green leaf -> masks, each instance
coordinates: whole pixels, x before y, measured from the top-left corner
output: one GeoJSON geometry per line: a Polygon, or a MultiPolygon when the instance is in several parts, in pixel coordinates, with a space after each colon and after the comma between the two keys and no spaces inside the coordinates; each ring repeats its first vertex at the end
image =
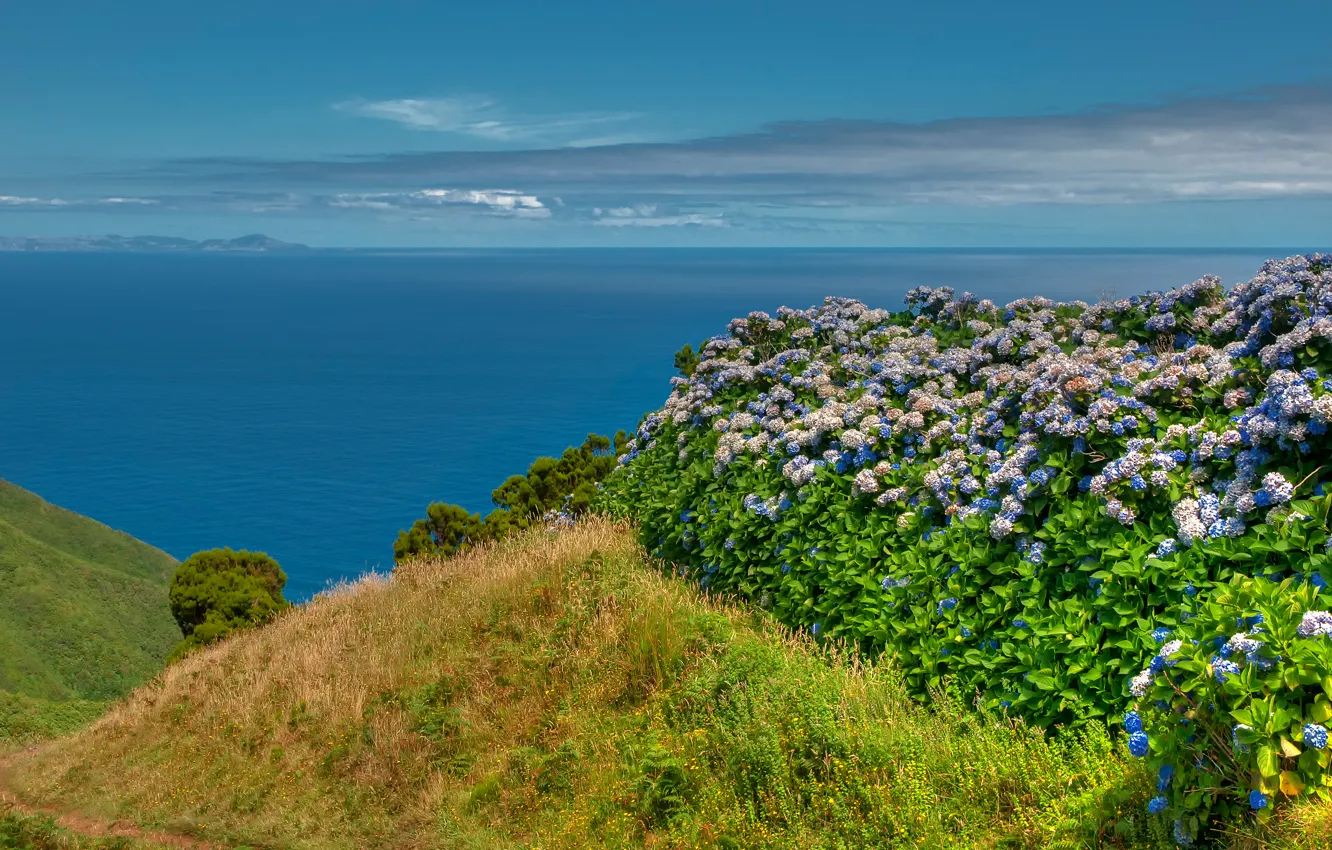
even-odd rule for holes
{"type": "Polygon", "coordinates": [[[1256,753],[1256,765],[1260,773],[1265,777],[1274,777],[1280,772],[1278,755],[1270,746],[1259,747],[1256,753]]]}

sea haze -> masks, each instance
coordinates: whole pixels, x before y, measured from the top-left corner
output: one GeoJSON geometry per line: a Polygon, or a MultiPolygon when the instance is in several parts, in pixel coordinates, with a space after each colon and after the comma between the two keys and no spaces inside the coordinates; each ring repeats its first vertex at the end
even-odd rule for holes
{"type": "Polygon", "coordinates": [[[830,294],[856,297],[873,306],[900,309],[904,292],[915,285],[948,285],[1002,302],[1036,294],[1064,300],[1176,286],[1210,273],[1230,284],[1251,277],[1263,259],[1295,251],[1174,253],[673,250],[651,251],[579,250],[539,252],[309,253],[296,255],[0,254],[0,476],[184,558],[198,549],[220,546],[265,550],[289,572],[288,596],[303,600],[335,580],[392,565],[392,540],[433,500],[458,502],[477,512],[490,510],[490,490],[541,454],[557,454],[589,433],[631,428],[668,393],[674,350],[723,331],[728,320],[755,310],[811,306],[830,294]]]}

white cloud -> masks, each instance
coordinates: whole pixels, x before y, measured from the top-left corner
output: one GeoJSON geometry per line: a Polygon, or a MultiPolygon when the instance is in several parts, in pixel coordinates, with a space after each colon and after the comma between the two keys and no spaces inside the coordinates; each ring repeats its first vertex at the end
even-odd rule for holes
{"type": "Polygon", "coordinates": [[[86,199],[43,198],[9,195],[0,195],[0,207],[40,209],[45,208],[74,208],[93,207],[101,205],[119,205],[142,206],[157,205],[160,201],[150,198],[124,197],[115,196],[86,199]]]}
{"type": "Polygon", "coordinates": [[[391,121],[413,129],[461,134],[498,142],[551,142],[578,147],[623,143],[635,137],[625,135],[584,137],[589,129],[634,119],[637,115],[628,113],[577,113],[541,116],[515,116],[489,96],[466,95],[431,98],[401,98],[375,101],[357,98],[333,104],[335,109],[359,116],[391,121]]]}
{"type": "Polygon", "coordinates": [[[549,208],[535,195],[507,189],[473,190],[451,189],[425,189],[409,192],[343,193],[333,196],[328,202],[329,206],[345,208],[359,208],[379,210],[398,210],[460,205],[478,206],[496,214],[525,218],[548,218],[551,214],[549,208]]]}
{"type": "Polygon", "coordinates": [[[614,213],[623,211],[610,210],[611,216],[597,218],[593,223],[599,226],[626,227],[650,227],[654,228],[687,226],[716,227],[725,227],[729,226],[725,219],[718,215],[687,214],[662,216],[614,215],[614,213]]]}
{"type": "Polygon", "coordinates": [[[594,208],[594,216],[600,216],[604,215],[615,218],[652,217],[655,213],[658,205],[652,204],[640,204],[642,205],[611,208],[603,210],[599,208],[594,208]]]}
{"type": "Polygon", "coordinates": [[[57,198],[43,199],[45,198],[0,195],[0,206],[17,207],[61,207],[68,206],[71,202],[57,198]]]}

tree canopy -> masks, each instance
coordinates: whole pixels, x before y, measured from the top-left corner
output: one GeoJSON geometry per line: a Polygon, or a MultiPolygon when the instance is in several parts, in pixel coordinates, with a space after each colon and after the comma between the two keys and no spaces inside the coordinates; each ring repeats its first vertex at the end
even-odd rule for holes
{"type": "Polygon", "coordinates": [[[290,605],[281,594],[288,578],[276,561],[264,553],[222,548],[198,552],[181,564],[173,577],[169,591],[170,608],[185,637],[172,655],[177,658],[192,649],[218,640],[236,630],[265,621],[290,605]]]}
{"type": "Polygon", "coordinates": [[[559,458],[539,457],[531,464],[526,474],[512,475],[492,492],[492,502],[497,507],[484,518],[458,505],[438,502],[428,505],[425,517],[416,521],[410,529],[401,531],[394,545],[395,563],[425,555],[449,557],[483,541],[502,539],[510,533],[524,529],[549,512],[562,510],[573,516],[586,511],[597,491],[597,484],[616,466],[616,458],[624,452],[629,437],[623,430],[611,437],[590,433],[580,447],[568,447],[559,458]]]}

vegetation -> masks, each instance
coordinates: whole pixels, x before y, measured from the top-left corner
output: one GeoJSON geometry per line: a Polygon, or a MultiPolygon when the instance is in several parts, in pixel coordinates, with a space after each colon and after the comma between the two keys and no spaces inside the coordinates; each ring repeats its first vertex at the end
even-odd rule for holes
{"type": "Polygon", "coordinates": [[[1167,644],[1144,676],[1148,682],[1139,709],[1126,719],[1139,747],[1145,746],[1158,779],[1154,806],[1188,813],[1185,827],[1194,832],[1210,813],[1234,820],[1250,809],[1261,822],[1272,817],[1274,801],[1314,792],[1325,801],[1329,759],[1327,724],[1332,720],[1332,645],[1325,639],[1309,639],[1332,630],[1332,616],[1308,616],[1319,602],[1315,586],[1235,576],[1229,585],[1219,590],[1181,632],[1186,637],[1173,652],[1167,644]]]}
{"type": "Polygon", "coordinates": [[[239,629],[265,622],[289,606],[282,594],[288,577],[268,554],[222,548],[198,552],[181,564],[172,578],[169,593],[171,611],[185,637],[172,654],[173,659],[199,647],[215,642],[239,629]]]}
{"type": "Polygon", "coordinates": [[[117,698],[156,673],[181,634],[172,621],[167,600],[167,581],[176,564],[170,556],[102,524],[54,506],[12,484],[0,480],[0,648],[0,741],[63,732],[89,719],[107,701],[117,698]]]}
{"type": "MultiPolygon", "coordinates": [[[[1121,755],[1100,723],[1049,736],[1001,716],[971,710],[943,691],[928,708],[913,700],[895,669],[787,630],[762,611],[717,603],[647,566],[629,531],[589,519],[556,536],[536,529],[446,560],[417,561],[319,597],[260,629],[245,631],[183,659],[91,728],[9,762],[9,787],[31,803],[183,832],[227,845],[303,848],[402,847],[680,848],[1027,847],[1151,847],[1169,839],[1143,808],[1154,786],[1142,763],[1121,755]]],[[[1235,847],[1256,847],[1259,839],[1293,847],[1331,824],[1306,807],[1290,810],[1235,847]]]]}
{"type": "Polygon", "coordinates": [[[1211,814],[1253,810],[1265,819],[1278,798],[1329,797],[1325,726],[1332,689],[1331,614],[1322,590],[1332,578],[1324,476],[1332,447],[1332,272],[1325,256],[1313,255],[1266,263],[1255,279],[1226,292],[1213,277],[1173,290],[1093,305],[1024,298],[1003,307],[945,288],[910,291],[907,311],[892,313],[840,298],[808,310],[753,313],[710,341],[661,409],[646,417],[598,504],[637,521],[643,544],[706,589],[742,595],[795,627],[896,657],[909,688],[922,697],[949,683],[977,697],[981,711],[1017,713],[1040,727],[1110,721],[1135,726],[1155,702],[1135,702],[1154,687],[1172,728],[1208,713],[1229,752],[1194,761],[1195,730],[1129,739],[1133,753],[1174,776],[1150,806],[1181,845],[1199,840],[1211,814]],[[1280,601],[1229,590],[1260,575],[1279,583],[1280,601]],[[1264,605],[1281,616],[1270,625],[1252,619],[1264,605]],[[1199,686],[1210,677],[1225,693],[1199,686]]]}
{"type": "Polygon", "coordinates": [[[525,475],[512,475],[491,493],[495,509],[484,518],[458,505],[435,502],[428,506],[426,517],[416,521],[409,530],[401,531],[394,547],[395,562],[426,556],[449,557],[484,542],[498,540],[544,519],[566,520],[584,513],[597,493],[597,485],[615,466],[615,458],[622,454],[628,438],[623,430],[612,438],[590,433],[581,446],[568,448],[560,458],[542,457],[533,462],[525,475]]]}
{"type": "Polygon", "coordinates": [[[107,704],[101,701],[81,700],[61,700],[53,701],[0,690],[0,746],[7,742],[23,742],[54,738],[71,732],[88,724],[105,710],[107,704]]]}
{"type": "Polygon", "coordinates": [[[7,811],[4,804],[0,801],[0,848],[7,850],[154,850],[170,846],[151,841],[134,840],[126,836],[89,836],[61,827],[52,817],[41,815],[25,815],[11,810],[7,811]]]}

